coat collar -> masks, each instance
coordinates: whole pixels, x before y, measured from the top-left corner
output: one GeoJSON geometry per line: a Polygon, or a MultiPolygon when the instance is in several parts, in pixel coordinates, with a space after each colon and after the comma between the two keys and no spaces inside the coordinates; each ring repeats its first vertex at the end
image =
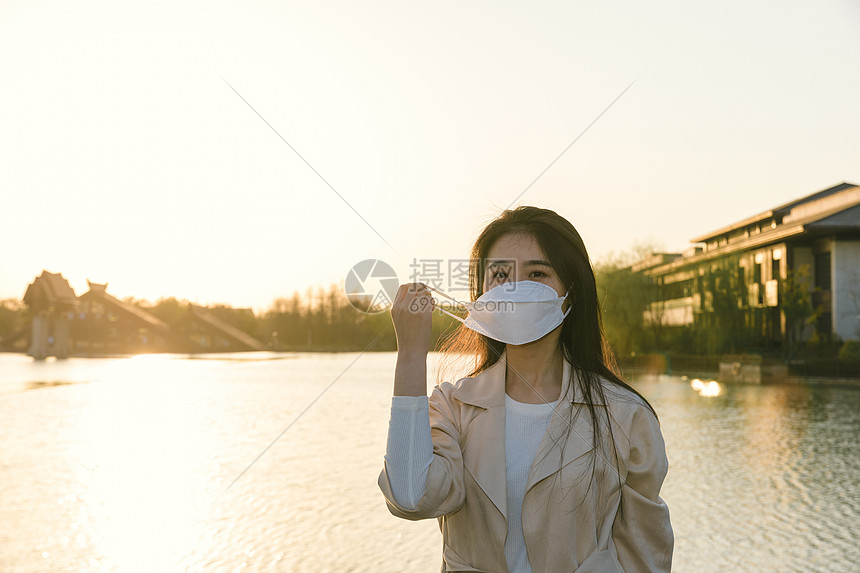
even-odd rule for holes
{"type": "MultiPolygon", "coordinates": [[[[506,351],[503,351],[497,362],[471,379],[465,379],[451,395],[461,402],[484,408],[488,408],[496,406],[505,406],[506,351]]],[[[568,397],[568,402],[583,404],[587,403],[579,384],[571,384],[572,380],[571,374],[572,366],[566,359],[563,364],[562,386],[561,395],[568,397]]],[[[592,396],[592,402],[596,405],[607,405],[597,396],[592,396]]],[[[581,376],[577,371],[576,376],[581,376]]]]}

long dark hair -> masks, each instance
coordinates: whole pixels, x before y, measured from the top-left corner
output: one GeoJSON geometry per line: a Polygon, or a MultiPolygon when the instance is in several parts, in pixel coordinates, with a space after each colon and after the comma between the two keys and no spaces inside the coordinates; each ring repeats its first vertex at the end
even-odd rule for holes
{"type": "MultiPolygon", "coordinates": [[[[613,397],[639,398],[657,418],[655,410],[640,393],[620,378],[612,351],[603,334],[595,277],[584,243],[578,232],[568,220],[551,210],[528,206],[522,206],[512,210],[505,210],[485,227],[477,239],[471,251],[469,272],[470,296],[473,302],[483,293],[487,255],[494,244],[503,236],[514,234],[528,235],[536,240],[564,287],[570,291],[568,300],[572,307],[562,326],[560,340],[565,360],[572,365],[572,384],[578,384],[587,406],[592,425],[594,452],[600,451],[602,433],[599,428],[603,422],[608,430],[617,465],[617,453],[609,422],[608,408],[604,408],[606,419],[600,420],[594,403],[608,403],[602,379],[620,391],[612,393],[613,397]]],[[[472,377],[494,365],[499,360],[506,344],[482,335],[460,325],[443,339],[440,346],[446,357],[461,353],[475,356],[475,363],[468,376],[472,377]]]]}

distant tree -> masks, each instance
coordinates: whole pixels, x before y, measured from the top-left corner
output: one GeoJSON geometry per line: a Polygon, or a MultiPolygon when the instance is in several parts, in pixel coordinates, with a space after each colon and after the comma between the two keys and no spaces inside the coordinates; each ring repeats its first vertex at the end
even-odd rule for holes
{"type": "MultiPolygon", "coordinates": [[[[631,267],[636,262],[655,251],[653,247],[640,245],[629,251],[620,253],[612,253],[594,265],[605,335],[613,349],[622,356],[647,349],[650,345],[646,337],[651,325],[645,325],[646,314],[651,312],[650,304],[657,300],[655,283],[652,278],[641,272],[634,272],[631,267]]],[[[663,315],[657,317],[662,323],[663,315]]]]}
{"type": "Polygon", "coordinates": [[[735,352],[748,346],[750,337],[746,325],[746,316],[745,303],[747,296],[747,287],[738,271],[740,264],[740,257],[727,257],[711,264],[710,269],[700,277],[705,300],[703,312],[697,328],[697,333],[705,353],[714,354],[725,352],[735,352]]]}
{"type": "Polygon", "coordinates": [[[290,297],[281,297],[276,299],[267,311],[260,318],[261,340],[270,341],[273,348],[277,350],[298,350],[307,348],[308,332],[308,322],[306,306],[310,303],[300,296],[298,292],[294,292],[290,297]]]}
{"type": "MultiPolygon", "coordinates": [[[[274,300],[269,309],[260,315],[258,329],[260,339],[268,341],[273,349],[284,351],[319,350],[328,351],[391,351],[396,349],[396,339],[389,312],[385,311],[372,313],[363,312],[354,307],[346,297],[342,284],[331,284],[325,289],[317,286],[307,289],[303,297],[296,291],[289,297],[281,297],[274,300]]],[[[433,319],[431,343],[435,345],[441,335],[460,323],[441,313],[434,313],[433,319]]]]}
{"type": "Polygon", "coordinates": [[[838,359],[846,361],[860,362],[860,341],[852,340],[848,340],[843,343],[839,350],[838,359]]]}
{"type": "Polygon", "coordinates": [[[253,310],[246,308],[234,308],[228,305],[222,304],[218,304],[207,307],[208,311],[217,318],[254,337],[258,330],[258,319],[253,310]]]}
{"type": "Polygon", "coordinates": [[[142,306],[142,308],[168,324],[173,324],[182,316],[186,313],[190,302],[186,300],[179,300],[173,297],[159,299],[155,304],[148,306],[142,306]]]}
{"type": "Polygon", "coordinates": [[[26,308],[21,300],[13,299],[0,300],[0,341],[4,340],[24,327],[25,327],[28,320],[26,308]]]}
{"type": "Polygon", "coordinates": [[[802,341],[803,331],[806,325],[814,323],[822,309],[813,308],[810,270],[808,265],[802,265],[795,270],[789,270],[782,286],[781,299],[781,308],[786,320],[786,357],[791,358],[795,357],[802,341]]]}
{"type": "Polygon", "coordinates": [[[127,304],[139,307],[140,308],[146,308],[152,306],[150,302],[144,299],[140,299],[133,296],[128,296],[121,299],[121,301],[127,304]]]}

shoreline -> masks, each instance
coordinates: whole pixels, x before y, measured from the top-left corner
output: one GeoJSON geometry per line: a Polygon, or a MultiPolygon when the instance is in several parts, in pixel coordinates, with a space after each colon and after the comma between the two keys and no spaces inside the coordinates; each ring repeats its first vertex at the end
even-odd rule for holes
{"type": "MultiPolygon", "coordinates": [[[[860,388],[860,378],[812,376],[806,377],[793,375],[783,371],[762,373],[760,382],[722,379],[718,370],[706,369],[695,369],[685,370],[681,368],[669,370],[651,367],[626,367],[618,365],[622,378],[633,380],[640,376],[682,376],[692,379],[715,380],[722,384],[731,385],[803,385],[819,387],[839,387],[860,388]]],[[[92,355],[84,354],[72,354],[63,358],[50,357],[40,360],[32,359],[34,363],[59,362],[70,358],[119,359],[140,356],[169,356],[182,359],[223,359],[228,356],[251,355],[263,353],[276,354],[292,354],[325,353],[334,354],[363,352],[359,350],[341,350],[303,349],[301,350],[268,350],[262,351],[228,352],[177,353],[105,354],[92,355]]],[[[26,352],[4,350],[0,350],[0,356],[6,354],[30,358],[26,352]]],[[[368,353],[395,352],[397,350],[364,350],[368,353]]]]}
{"type": "Polygon", "coordinates": [[[860,378],[832,377],[822,377],[818,376],[804,377],[791,375],[764,377],[761,382],[727,381],[721,380],[718,371],[697,371],[690,374],[677,372],[657,371],[645,368],[631,368],[622,370],[623,377],[635,381],[637,376],[659,376],[663,375],[672,376],[685,376],[689,379],[715,380],[721,384],[732,386],[736,385],[751,386],[794,385],[804,385],[818,387],[846,387],[860,389],[860,378]]]}

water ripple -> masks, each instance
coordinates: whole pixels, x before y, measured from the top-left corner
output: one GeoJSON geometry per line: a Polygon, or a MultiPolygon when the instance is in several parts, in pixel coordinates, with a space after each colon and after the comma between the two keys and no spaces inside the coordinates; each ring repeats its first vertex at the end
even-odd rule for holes
{"type": "MultiPolygon", "coordinates": [[[[37,571],[213,571],[435,571],[440,567],[441,538],[435,521],[408,522],[389,515],[376,484],[385,446],[394,354],[366,355],[225,494],[224,487],[356,356],[349,354],[268,355],[249,360],[154,358],[143,360],[97,360],[35,365],[18,360],[0,364],[8,385],[47,380],[93,383],[59,385],[0,397],[0,481],[0,570],[13,573],[37,571]]],[[[670,508],[676,537],[675,572],[855,571],[860,558],[860,450],[860,390],[792,386],[721,386],[719,395],[703,396],[677,376],[635,382],[659,412],[671,467],[662,493],[670,508]]]]}

